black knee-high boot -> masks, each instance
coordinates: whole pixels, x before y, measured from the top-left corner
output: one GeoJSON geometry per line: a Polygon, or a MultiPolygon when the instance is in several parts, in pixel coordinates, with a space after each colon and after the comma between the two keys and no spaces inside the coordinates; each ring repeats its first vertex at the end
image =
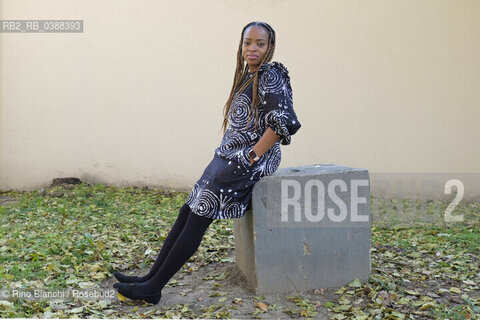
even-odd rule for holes
{"type": "Polygon", "coordinates": [[[161,266],[153,277],[145,282],[141,283],[117,283],[114,285],[122,295],[134,300],[143,300],[155,304],[161,299],[161,292],[163,288],[174,275],[188,260],[196,251],[200,244],[204,234],[208,227],[214,219],[203,217],[190,212],[186,223],[184,227],[161,266]]]}
{"type": "Polygon", "coordinates": [[[186,203],[179,209],[179,214],[173,226],[163,244],[159,254],[156,259],[156,260],[147,275],[141,277],[137,276],[126,276],[119,272],[114,272],[114,276],[121,282],[125,283],[144,282],[152,278],[161,266],[171,248],[175,242],[182,230],[187,220],[188,216],[190,212],[190,208],[186,203]]]}

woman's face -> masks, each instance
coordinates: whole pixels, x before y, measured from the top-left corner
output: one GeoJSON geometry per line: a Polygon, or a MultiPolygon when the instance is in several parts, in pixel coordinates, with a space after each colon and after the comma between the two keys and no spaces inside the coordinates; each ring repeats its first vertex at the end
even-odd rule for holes
{"type": "Polygon", "coordinates": [[[269,37],[268,31],[264,27],[258,26],[251,26],[246,29],[243,36],[242,49],[242,55],[248,65],[251,72],[256,71],[260,67],[260,63],[264,57],[268,49],[269,37]]]}

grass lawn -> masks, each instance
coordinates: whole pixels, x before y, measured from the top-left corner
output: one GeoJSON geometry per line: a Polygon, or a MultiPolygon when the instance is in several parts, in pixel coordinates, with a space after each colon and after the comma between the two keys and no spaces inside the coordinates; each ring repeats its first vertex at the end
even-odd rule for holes
{"type": "MultiPolygon", "coordinates": [[[[151,265],[188,194],[174,191],[165,192],[153,189],[131,187],[121,188],[83,184],[57,186],[42,191],[26,192],[0,191],[0,196],[13,198],[17,201],[0,207],[0,289],[27,288],[93,288],[111,277],[114,270],[144,269],[151,265]]],[[[354,281],[342,288],[335,288],[333,298],[323,303],[302,297],[289,297],[297,309],[284,308],[283,317],[317,317],[321,308],[327,310],[331,319],[480,319],[480,203],[460,203],[453,212],[464,214],[464,222],[445,223],[442,216],[449,202],[375,199],[371,197],[372,220],[372,272],[366,284],[354,281]]],[[[150,314],[121,310],[121,301],[64,301],[61,309],[48,300],[33,301],[25,299],[0,298],[0,318],[50,317],[55,318],[96,318],[189,317],[228,318],[231,314],[225,310],[235,305],[225,298],[223,310],[207,307],[197,313],[185,305],[174,308],[155,307],[150,314]]],[[[213,263],[232,263],[233,235],[233,220],[217,220],[211,225],[198,251],[180,271],[185,274],[195,274],[201,268],[213,263]]],[[[242,303],[251,303],[254,312],[244,317],[268,318],[271,309],[252,295],[251,300],[242,303]]]]}

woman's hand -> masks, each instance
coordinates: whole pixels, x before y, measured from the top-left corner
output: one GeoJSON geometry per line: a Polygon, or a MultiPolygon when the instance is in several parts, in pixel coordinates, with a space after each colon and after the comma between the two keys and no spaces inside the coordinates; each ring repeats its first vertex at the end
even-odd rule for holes
{"type": "Polygon", "coordinates": [[[279,137],[269,126],[257,143],[253,147],[249,147],[243,150],[238,153],[238,157],[240,164],[241,162],[246,169],[250,168],[254,163],[252,158],[250,157],[249,152],[253,149],[259,158],[263,156],[274,144],[278,141],[279,137]]]}
{"type": "Polygon", "coordinates": [[[279,137],[270,127],[267,127],[267,128],[264,133],[260,139],[255,145],[253,149],[259,158],[260,157],[266,152],[278,141],[279,137]]]}

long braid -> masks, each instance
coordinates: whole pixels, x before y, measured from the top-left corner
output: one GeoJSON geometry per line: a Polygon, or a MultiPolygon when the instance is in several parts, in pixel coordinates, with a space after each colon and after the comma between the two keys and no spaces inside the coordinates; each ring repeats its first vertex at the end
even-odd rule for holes
{"type": "Polygon", "coordinates": [[[275,46],[275,33],[271,26],[263,22],[251,22],[242,29],[239,46],[237,53],[237,63],[232,88],[228,99],[224,107],[224,118],[222,126],[224,134],[226,132],[228,121],[228,115],[234,98],[242,93],[253,81],[252,104],[248,117],[247,126],[249,122],[253,111],[255,115],[255,120],[254,124],[256,129],[258,122],[258,70],[254,72],[253,76],[246,81],[245,82],[248,72],[248,64],[246,64],[242,54],[242,46],[244,33],[247,28],[254,25],[264,27],[269,33],[269,46],[265,55],[260,64],[261,67],[265,62],[270,62],[273,57],[275,46]]]}

